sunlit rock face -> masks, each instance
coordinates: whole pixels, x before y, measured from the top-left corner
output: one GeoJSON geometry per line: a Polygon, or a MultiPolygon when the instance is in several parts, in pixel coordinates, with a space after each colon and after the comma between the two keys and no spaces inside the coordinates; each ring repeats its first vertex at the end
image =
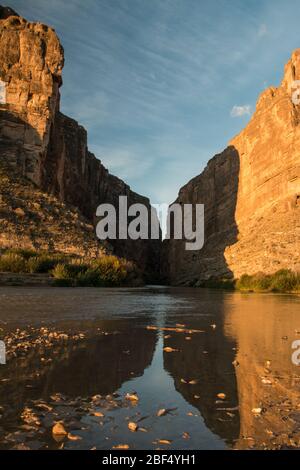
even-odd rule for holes
{"type": "Polygon", "coordinates": [[[246,128],[230,142],[229,147],[210,161],[202,174],[194,178],[180,190],[177,202],[184,203],[205,203],[205,244],[203,250],[196,252],[185,251],[183,242],[175,240],[165,243],[163,271],[167,274],[173,283],[194,283],[212,277],[238,277],[244,273],[252,274],[260,271],[272,273],[282,268],[300,270],[300,147],[299,143],[300,129],[299,123],[300,106],[292,101],[294,81],[300,79],[300,50],[296,50],[285,68],[284,78],[279,88],[268,88],[259,98],[255,112],[246,128]]]}
{"type": "MultiPolygon", "coordinates": [[[[0,79],[5,85],[5,102],[1,101],[0,108],[1,112],[0,131],[1,159],[7,162],[43,190],[56,196],[62,201],[76,207],[91,222],[95,222],[96,207],[102,203],[117,203],[119,195],[127,195],[129,204],[141,203],[150,208],[150,203],[148,199],[133,192],[126,183],[112,175],[108,171],[95,156],[88,151],[86,130],[74,120],[60,113],[60,88],[62,84],[62,71],[64,63],[64,51],[54,30],[40,23],[30,23],[8,8],[0,7],[0,79]]],[[[153,276],[159,269],[159,241],[139,241],[134,242],[126,241],[115,243],[116,253],[134,260],[148,273],[153,276]]]]}
{"type": "Polygon", "coordinates": [[[1,39],[0,46],[1,79],[6,85],[6,104],[2,104],[1,109],[6,111],[6,115],[1,117],[1,125],[0,130],[1,142],[7,141],[7,150],[2,151],[1,157],[6,156],[12,164],[18,167],[22,173],[38,185],[42,185],[43,165],[49,142],[50,131],[59,101],[59,88],[62,82],[61,75],[64,61],[63,50],[53,29],[41,24],[28,23],[25,19],[15,16],[9,16],[0,22],[1,39]]]}
{"type": "MultiPolygon", "coordinates": [[[[248,295],[241,294],[239,299],[235,293],[235,303],[234,308],[230,302],[225,303],[225,323],[224,330],[225,336],[236,342],[237,353],[235,359],[235,369],[240,421],[240,435],[235,444],[235,448],[281,448],[294,446],[298,447],[300,442],[300,411],[299,407],[300,393],[300,386],[299,365],[293,364],[292,355],[295,350],[292,347],[293,342],[299,339],[299,323],[297,309],[293,310],[282,295],[264,298],[264,294],[258,295],[250,299],[248,295]]],[[[294,298],[295,306],[299,303],[298,299],[294,298]]]]}

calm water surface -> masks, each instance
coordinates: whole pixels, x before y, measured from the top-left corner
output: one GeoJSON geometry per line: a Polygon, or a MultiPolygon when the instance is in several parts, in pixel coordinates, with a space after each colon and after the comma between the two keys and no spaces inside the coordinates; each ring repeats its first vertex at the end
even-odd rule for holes
{"type": "Polygon", "coordinates": [[[49,403],[53,394],[61,393],[66,401],[65,406],[79,397],[83,400],[98,394],[104,396],[114,394],[122,400],[126,393],[136,392],[139,398],[136,404],[129,403],[105,410],[103,419],[92,416],[87,412],[80,416],[78,430],[74,433],[80,437],[78,441],[64,440],[63,448],[108,449],[120,444],[126,444],[135,449],[214,449],[296,445],[300,444],[300,369],[291,362],[292,342],[300,338],[300,296],[243,294],[198,289],[151,287],[134,289],[4,288],[0,290],[0,336],[19,328],[48,326],[64,332],[84,332],[84,338],[74,344],[65,343],[49,352],[36,350],[0,366],[0,405],[5,411],[0,419],[0,448],[8,448],[7,433],[16,433],[20,442],[30,442],[33,448],[57,448],[62,446],[51,437],[51,428],[33,437],[34,431],[21,427],[20,416],[25,407],[38,400],[49,403]],[[137,422],[142,431],[132,432],[128,429],[128,421],[137,422]],[[165,416],[156,416],[159,409],[169,410],[165,416]],[[165,328],[177,329],[179,323],[184,331],[166,331],[165,328]],[[172,352],[164,351],[165,347],[172,348],[172,352]],[[261,409],[260,413],[254,413],[252,409],[261,409]],[[190,333],[185,330],[202,330],[190,333]],[[43,359],[52,356],[51,362],[43,359]]]}

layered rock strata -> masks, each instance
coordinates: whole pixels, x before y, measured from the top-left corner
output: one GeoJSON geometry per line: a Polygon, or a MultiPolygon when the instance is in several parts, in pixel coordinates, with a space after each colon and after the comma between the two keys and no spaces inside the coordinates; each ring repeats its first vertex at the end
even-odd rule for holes
{"type": "MultiPolygon", "coordinates": [[[[0,7],[0,76],[2,92],[0,98],[0,138],[1,160],[7,163],[43,191],[57,197],[61,201],[78,209],[89,223],[95,223],[96,207],[102,203],[118,204],[119,195],[127,195],[129,204],[142,203],[150,209],[150,203],[148,199],[133,192],[128,185],[118,178],[110,174],[100,161],[87,148],[87,132],[76,121],[60,113],[60,88],[62,84],[62,71],[64,63],[64,51],[54,30],[42,23],[31,23],[20,17],[12,9],[0,7]]],[[[152,241],[144,240],[132,241],[112,241],[116,253],[136,261],[145,272],[155,276],[159,269],[159,240],[152,241]]]]}
{"type": "Polygon", "coordinates": [[[258,272],[271,273],[284,268],[300,271],[300,110],[294,87],[300,78],[300,50],[296,50],[287,64],[281,85],[277,88],[272,87],[263,92],[257,103],[256,110],[246,128],[230,142],[228,148],[211,160],[203,172],[181,188],[176,202],[197,204],[201,203],[205,205],[205,244],[201,251],[186,251],[184,241],[174,240],[164,243],[163,270],[172,283],[197,285],[208,278],[239,277],[244,273],[253,274],[258,272]]]}

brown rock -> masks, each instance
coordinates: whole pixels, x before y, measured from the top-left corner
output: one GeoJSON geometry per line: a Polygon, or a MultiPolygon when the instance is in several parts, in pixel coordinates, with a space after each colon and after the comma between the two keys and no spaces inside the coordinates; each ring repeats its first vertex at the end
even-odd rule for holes
{"type": "Polygon", "coordinates": [[[138,429],[138,425],[134,422],[129,422],[128,425],[128,429],[132,432],[136,432],[138,429]]]}
{"type": "MultiPolygon", "coordinates": [[[[76,207],[89,223],[96,223],[96,209],[100,203],[117,204],[120,195],[128,195],[128,204],[143,203],[150,209],[150,200],[135,193],[120,179],[110,174],[98,159],[87,148],[87,132],[76,121],[62,114],[59,109],[60,97],[59,90],[62,84],[62,71],[64,63],[64,51],[54,30],[40,23],[31,23],[18,16],[11,9],[0,7],[0,55],[1,69],[0,78],[6,85],[6,103],[0,104],[0,149],[1,161],[16,169],[21,176],[26,177],[46,193],[54,195],[64,203],[76,207]]],[[[159,270],[159,241],[137,240],[113,241],[115,253],[137,262],[145,272],[153,277],[159,270]]]]}
{"type": "Polygon", "coordinates": [[[180,190],[177,202],[194,204],[201,203],[205,205],[205,244],[201,251],[185,251],[184,241],[172,240],[164,242],[163,255],[163,273],[175,284],[198,285],[206,279],[228,277],[240,277],[243,273],[253,274],[258,272],[273,273],[282,268],[300,270],[300,152],[299,148],[300,124],[300,105],[292,103],[293,81],[300,79],[300,48],[293,53],[285,69],[283,81],[278,88],[269,88],[259,98],[255,112],[246,128],[230,142],[229,147],[209,161],[203,173],[195,177],[180,190]]]}
{"type": "Polygon", "coordinates": [[[68,434],[62,422],[58,422],[53,426],[52,431],[53,436],[66,436],[68,434]]]}

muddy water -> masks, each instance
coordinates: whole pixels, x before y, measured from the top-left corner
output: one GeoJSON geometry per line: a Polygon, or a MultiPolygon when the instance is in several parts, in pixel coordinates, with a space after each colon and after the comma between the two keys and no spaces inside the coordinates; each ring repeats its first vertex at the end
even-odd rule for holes
{"type": "Polygon", "coordinates": [[[112,289],[16,288],[0,288],[0,338],[7,340],[8,364],[0,366],[0,448],[40,448],[109,449],[122,444],[134,449],[159,449],[287,448],[300,446],[300,368],[292,363],[292,342],[300,338],[300,296],[228,293],[217,291],[152,287],[136,289],[112,289]],[[58,421],[62,422],[69,436],[52,436],[52,427],[58,421]],[[46,344],[49,333],[60,335],[50,344],[46,344]],[[137,429],[134,433],[128,429],[128,423],[136,423],[137,429]],[[126,399],[126,394],[134,395],[135,400],[126,399]]]}

